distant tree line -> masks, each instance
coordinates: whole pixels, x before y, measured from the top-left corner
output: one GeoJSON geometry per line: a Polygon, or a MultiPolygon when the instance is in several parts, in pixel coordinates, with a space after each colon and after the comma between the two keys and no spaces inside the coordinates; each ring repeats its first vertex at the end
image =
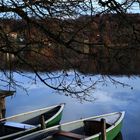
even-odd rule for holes
{"type": "MultiPolygon", "coordinates": [[[[140,36],[140,14],[129,14],[125,15],[125,19],[119,15],[117,14],[106,14],[102,15],[98,15],[92,16],[92,18],[89,16],[81,16],[78,18],[73,20],[71,19],[64,19],[66,20],[49,18],[44,19],[43,21],[39,19],[35,19],[37,23],[41,23],[45,28],[45,26],[54,30],[51,32],[53,32],[57,35],[61,34],[61,38],[66,39],[64,40],[69,40],[71,34],[75,34],[74,33],[77,28],[76,24],[77,26],[82,28],[85,22],[89,21],[89,24],[79,31],[78,34],[77,38],[79,42],[84,43],[84,40],[88,40],[89,44],[89,45],[100,44],[104,44],[108,45],[113,44],[119,44],[120,42],[120,46],[122,43],[129,44],[139,44],[140,36]],[[60,27],[60,22],[63,26],[63,32],[62,34],[62,29],[60,27]],[[44,20],[48,21],[44,23],[44,20]]],[[[39,31],[39,29],[34,26],[30,27],[28,23],[21,19],[1,19],[0,26],[9,37],[12,33],[18,34],[16,38],[20,39],[22,39],[18,41],[25,44],[29,42],[39,44],[39,43],[43,45],[44,44],[48,46],[51,42],[50,38],[44,34],[45,33],[39,31]]],[[[79,44],[80,48],[81,44],[79,44]]]]}

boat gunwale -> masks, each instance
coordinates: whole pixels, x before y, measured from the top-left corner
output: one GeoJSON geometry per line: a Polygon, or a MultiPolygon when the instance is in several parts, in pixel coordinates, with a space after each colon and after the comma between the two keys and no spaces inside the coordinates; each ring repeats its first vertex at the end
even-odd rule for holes
{"type": "MultiPolygon", "coordinates": [[[[58,110],[56,114],[55,112],[55,115],[54,115],[47,120],[45,121],[45,125],[46,124],[51,121],[55,118],[63,111],[65,103],[62,103],[57,106],[60,106],[59,112],[58,110]]],[[[37,126],[42,126],[40,124],[37,126]]]]}
{"type": "MultiPolygon", "coordinates": [[[[67,125],[73,123],[79,122],[92,119],[95,119],[108,116],[114,115],[119,113],[123,114],[123,118],[125,113],[126,112],[122,111],[120,112],[115,112],[101,115],[93,116],[94,117],[89,117],[82,119],[82,118],[78,120],[73,121],[64,123],[59,125],[62,125],[60,126],[67,125]]],[[[122,116],[122,115],[121,114],[121,116],[122,116]]]]}
{"type": "MultiPolygon", "coordinates": [[[[10,119],[15,118],[21,116],[28,115],[26,114],[31,114],[35,112],[39,112],[44,110],[48,110],[59,106],[64,106],[65,103],[62,103],[58,105],[55,105],[48,107],[38,109],[31,111],[26,112],[18,114],[8,117],[1,119],[0,118],[0,122],[4,121],[8,121],[10,119]]],[[[62,107],[61,109],[63,109],[62,107]]]]}

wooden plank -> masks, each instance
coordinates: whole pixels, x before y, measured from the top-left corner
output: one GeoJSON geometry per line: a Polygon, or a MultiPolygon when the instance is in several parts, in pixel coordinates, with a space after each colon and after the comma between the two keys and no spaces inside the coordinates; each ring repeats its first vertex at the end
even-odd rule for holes
{"type": "Polygon", "coordinates": [[[88,135],[93,135],[98,133],[101,132],[101,122],[100,121],[92,120],[85,120],[84,123],[85,134],[88,135]]]}
{"type": "Polygon", "coordinates": [[[7,96],[11,96],[16,92],[14,91],[4,90],[0,90],[0,96],[7,97],[7,96]]]}
{"type": "Polygon", "coordinates": [[[57,135],[63,136],[67,137],[72,138],[76,140],[80,140],[86,137],[85,135],[82,135],[70,132],[64,131],[60,131],[55,134],[57,135]]]}
{"type": "Polygon", "coordinates": [[[45,129],[46,127],[45,122],[45,118],[43,113],[41,116],[41,129],[45,129]]]}
{"type": "Polygon", "coordinates": [[[4,90],[0,90],[0,119],[5,118],[6,111],[5,102],[5,98],[8,96],[12,96],[13,95],[15,91],[4,90]]]}
{"type": "Polygon", "coordinates": [[[24,130],[36,128],[36,126],[28,124],[21,123],[17,122],[7,121],[4,123],[4,126],[10,127],[14,129],[14,128],[18,128],[24,130]]]}
{"type": "Polygon", "coordinates": [[[106,120],[105,119],[101,119],[102,128],[101,129],[101,134],[102,140],[106,140],[106,120]]]}

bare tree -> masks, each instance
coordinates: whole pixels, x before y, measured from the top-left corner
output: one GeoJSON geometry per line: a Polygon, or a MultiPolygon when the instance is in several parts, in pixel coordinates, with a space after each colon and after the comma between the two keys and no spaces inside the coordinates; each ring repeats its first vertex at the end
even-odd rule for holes
{"type": "MultiPolygon", "coordinates": [[[[77,69],[84,67],[89,64],[85,61],[91,57],[92,66],[94,71],[92,75],[98,73],[98,69],[102,69],[102,64],[112,60],[118,61],[123,58],[124,53],[122,54],[118,54],[120,47],[118,41],[125,46],[123,49],[130,49],[128,44],[131,42],[130,35],[135,40],[134,43],[139,42],[139,37],[140,31],[137,23],[136,26],[128,14],[135,5],[137,9],[140,3],[140,2],[135,0],[130,1],[126,0],[121,2],[114,0],[107,0],[105,1],[101,0],[97,1],[91,0],[1,0],[0,3],[0,44],[1,62],[0,66],[1,72],[1,82],[8,84],[6,85],[15,88],[22,85],[14,79],[13,72],[18,73],[22,76],[28,76],[23,72],[26,70],[33,72],[36,76],[34,78],[28,77],[35,81],[36,81],[36,77],[49,87],[62,92],[73,97],[77,97],[81,99],[87,99],[89,90],[95,89],[97,83],[105,82],[104,75],[95,79],[92,77],[87,78],[84,74],[84,70],[82,73],[77,72],[77,69]],[[125,38],[125,32],[129,36],[125,38]],[[112,26],[117,26],[115,27],[112,31],[112,26]],[[71,69],[72,73],[67,72],[71,69]],[[119,33],[120,25],[122,26],[119,33]],[[121,36],[120,41],[118,36],[121,36]],[[39,73],[44,71],[44,74],[39,73]],[[84,63],[86,65],[80,65],[84,63]]],[[[140,17],[137,17],[136,21],[138,22],[140,17]]],[[[116,83],[124,84],[116,80],[116,83]]]]}

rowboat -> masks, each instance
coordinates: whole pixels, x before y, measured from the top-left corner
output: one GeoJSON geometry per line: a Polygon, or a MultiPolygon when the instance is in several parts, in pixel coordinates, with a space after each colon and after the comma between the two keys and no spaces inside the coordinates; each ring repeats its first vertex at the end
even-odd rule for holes
{"type": "Polygon", "coordinates": [[[98,116],[88,118],[66,123],[59,125],[46,129],[33,133],[27,135],[16,139],[17,140],[101,140],[102,135],[101,130],[101,120],[104,119],[106,120],[106,130],[105,128],[106,134],[106,139],[109,140],[113,140],[121,130],[123,118],[125,113],[123,112],[113,112],[115,113],[106,114],[98,116]]]}
{"type": "Polygon", "coordinates": [[[55,125],[58,125],[60,121],[62,116],[62,112],[64,107],[64,104],[59,104],[61,105],[57,105],[49,107],[36,110],[20,114],[5,118],[0,120],[0,140],[9,139],[13,139],[23,135],[28,134],[35,131],[39,130],[42,128],[46,128],[51,127],[55,125]]]}

